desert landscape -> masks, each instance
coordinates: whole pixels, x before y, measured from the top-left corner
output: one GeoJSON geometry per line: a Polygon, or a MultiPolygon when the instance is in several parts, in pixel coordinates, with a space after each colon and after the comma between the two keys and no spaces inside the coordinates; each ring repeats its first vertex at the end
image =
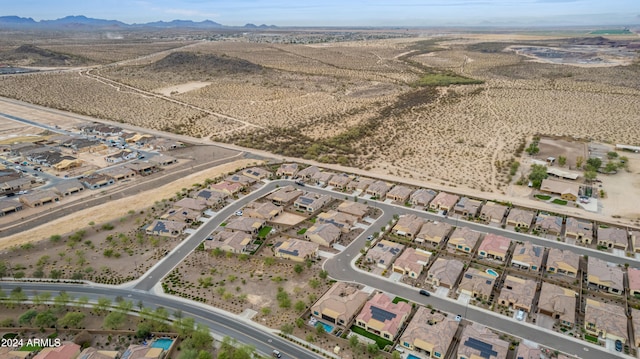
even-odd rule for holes
{"type": "MultiPolygon", "coordinates": [[[[43,105],[139,126],[241,145],[283,155],[359,167],[380,174],[390,174],[489,192],[505,193],[513,179],[508,175],[509,164],[519,159],[518,148],[538,134],[564,136],[610,143],[637,144],[639,127],[634,125],[639,106],[638,62],[632,50],[617,55],[622,66],[612,67],[609,60],[584,66],[571,50],[586,42],[594,57],[607,49],[597,41],[549,36],[455,35],[444,38],[399,38],[306,45],[259,43],[240,38],[178,45],[174,42],[126,47],[107,59],[100,55],[110,46],[104,43],[91,53],[86,46],[39,45],[51,52],[60,51],[100,63],[119,60],[118,66],[98,66],[89,71],[69,71],[4,77],[0,95],[43,105]],[[559,50],[553,56],[567,56],[562,65],[530,59],[538,53],[513,50],[519,46],[545,46],[559,50]]],[[[629,37],[619,36],[614,42],[622,48],[629,41],[629,37]]]]}

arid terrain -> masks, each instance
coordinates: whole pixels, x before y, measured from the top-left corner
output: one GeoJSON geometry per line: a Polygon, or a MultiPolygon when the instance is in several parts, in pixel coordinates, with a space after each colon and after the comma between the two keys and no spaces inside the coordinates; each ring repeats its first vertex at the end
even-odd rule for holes
{"type": "MultiPolygon", "coordinates": [[[[224,41],[141,43],[102,42],[93,51],[84,44],[37,44],[38,48],[86,59],[92,65],[118,61],[118,66],[96,66],[89,70],[46,72],[3,77],[0,95],[106,119],[259,149],[282,155],[353,166],[384,175],[397,175],[444,185],[500,194],[513,193],[509,164],[520,159],[521,147],[535,135],[553,135],[611,143],[637,145],[640,132],[636,116],[640,111],[640,66],[634,52],[624,47],[636,38],[630,36],[596,37],[557,35],[455,35],[444,37],[419,37],[313,44],[282,44],[253,42],[250,37],[238,37],[224,41]],[[513,49],[536,48],[554,49],[553,56],[562,57],[562,64],[532,58],[541,51],[521,54],[513,49]],[[607,61],[594,61],[605,52],[607,61]],[[618,46],[620,55],[606,49],[618,46]]],[[[16,47],[5,46],[5,53],[15,55],[16,47]]]]}

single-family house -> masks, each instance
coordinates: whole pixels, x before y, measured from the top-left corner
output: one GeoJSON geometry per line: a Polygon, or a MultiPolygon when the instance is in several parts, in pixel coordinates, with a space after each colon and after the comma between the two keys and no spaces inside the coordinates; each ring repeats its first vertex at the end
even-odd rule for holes
{"type": "Polygon", "coordinates": [[[125,167],[130,169],[134,171],[138,175],[142,176],[146,176],[161,170],[157,164],[135,160],[124,165],[125,167]]]}
{"type": "Polygon", "coordinates": [[[239,183],[235,182],[222,181],[218,183],[209,185],[209,188],[213,191],[222,193],[230,197],[232,197],[244,189],[243,185],[239,183]]]}
{"type": "Polygon", "coordinates": [[[58,202],[60,199],[59,195],[53,190],[37,190],[21,196],[20,197],[19,201],[28,207],[38,207],[47,204],[58,202]]]}
{"type": "Polygon", "coordinates": [[[555,248],[550,248],[549,251],[546,264],[546,271],[551,274],[560,274],[574,278],[578,275],[580,256],[577,254],[569,250],[563,250],[555,248]]]}
{"type": "Polygon", "coordinates": [[[567,217],[566,219],[565,238],[570,238],[575,240],[580,243],[587,244],[591,244],[593,237],[593,222],[586,220],[579,219],[572,217],[567,217]]]}
{"type": "Polygon", "coordinates": [[[453,228],[453,226],[445,222],[440,222],[426,221],[422,226],[421,230],[415,237],[415,241],[419,243],[423,243],[430,244],[435,247],[436,247],[445,240],[453,228]]]}
{"type": "Polygon", "coordinates": [[[123,150],[115,152],[104,157],[105,161],[113,164],[122,162],[135,159],[138,157],[138,153],[139,152],[128,149],[123,150]]]}
{"type": "Polygon", "coordinates": [[[36,355],[31,358],[35,359],[71,359],[75,358],[79,355],[81,350],[81,346],[72,342],[64,342],[57,346],[55,345],[43,348],[36,355]]]}
{"type": "Polygon", "coordinates": [[[409,200],[412,205],[416,206],[427,207],[432,200],[434,199],[437,194],[437,192],[433,190],[429,189],[423,189],[421,188],[412,193],[409,200]]]}
{"type": "Polygon", "coordinates": [[[68,180],[62,181],[56,184],[53,189],[56,193],[63,197],[82,192],[85,189],[82,183],[76,179],[70,179],[68,180]]]}
{"type": "Polygon", "coordinates": [[[550,235],[559,236],[562,230],[563,218],[558,216],[543,212],[540,212],[537,216],[535,220],[534,229],[540,233],[550,235]]]}
{"type": "Polygon", "coordinates": [[[329,223],[317,223],[310,227],[304,234],[305,238],[312,242],[316,243],[322,246],[329,247],[340,238],[341,233],[341,229],[333,224],[329,223]]]}
{"type": "Polygon", "coordinates": [[[150,225],[145,228],[145,232],[149,235],[153,235],[169,237],[176,237],[182,234],[187,225],[185,222],[168,220],[156,219],[150,225]]]}
{"type": "Polygon", "coordinates": [[[360,177],[348,183],[347,190],[350,191],[354,191],[365,192],[369,185],[370,185],[375,182],[374,181],[373,179],[360,177]]]}
{"type": "Polygon", "coordinates": [[[294,203],[294,207],[300,210],[312,213],[321,210],[323,206],[324,206],[332,200],[332,196],[312,192],[308,192],[303,195],[297,198],[294,203]]]}
{"type": "Polygon", "coordinates": [[[357,316],[354,324],[368,331],[385,339],[393,341],[400,331],[411,312],[411,305],[403,301],[397,303],[393,303],[391,298],[387,295],[383,293],[377,293],[373,298],[366,302],[359,315],[357,316]]]}
{"type": "Polygon", "coordinates": [[[332,178],[333,176],[334,178],[335,173],[331,172],[327,172],[321,171],[323,172],[317,172],[312,175],[311,180],[312,182],[321,187],[323,187],[327,186],[332,178]]]}
{"type": "Polygon", "coordinates": [[[294,186],[288,185],[277,190],[268,195],[266,198],[271,201],[275,204],[279,206],[286,206],[291,204],[299,197],[304,193],[300,190],[296,189],[294,186]]]}
{"type": "Polygon", "coordinates": [[[535,212],[527,210],[518,208],[511,208],[507,217],[506,226],[512,226],[520,230],[527,231],[530,227],[535,216],[535,212]]]}
{"type": "Polygon", "coordinates": [[[242,175],[243,174],[233,174],[228,176],[224,179],[227,182],[236,183],[241,184],[243,189],[245,189],[258,182],[255,178],[242,175]]]}
{"type": "Polygon", "coordinates": [[[105,187],[111,185],[115,183],[114,179],[104,174],[100,173],[93,173],[93,174],[86,176],[82,179],[82,184],[89,189],[93,190],[105,187]]]}
{"type": "Polygon", "coordinates": [[[234,232],[239,231],[252,235],[256,235],[263,226],[265,225],[266,221],[262,219],[240,216],[235,217],[230,217],[230,218],[224,229],[228,231],[234,232]]]}
{"type": "Polygon", "coordinates": [[[424,221],[422,218],[417,216],[413,214],[405,214],[400,216],[392,231],[395,235],[412,239],[419,233],[424,221]]]}
{"type": "Polygon", "coordinates": [[[365,262],[368,263],[374,264],[382,269],[388,269],[391,265],[394,260],[400,253],[405,247],[404,245],[386,240],[380,240],[377,244],[370,248],[365,257],[365,262]]]}
{"type": "Polygon", "coordinates": [[[560,196],[564,200],[574,202],[578,199],[580,185],[576,183],[567,182],[551,178],[547,178],[542,181],[540,188],[541,191],[547,193],[560,196]]]}
{"type": "Polygon", "coordinates": [[[194,198],[204,200],[208,207],[213,207],[217,205],[222,204],[229,196],[225,193],[221,192],[213,191],[209,189],[202,189],[192,194],[194,198]]]}
{"type": "Polygon", "coordinates": [[[368,299],[368,294],[360,290],[356,285],[344,282],[337,282],[321,297],[315,303],[311,308],[311,314],[318,318],[336,325],[346,327],[360,311],[368,299]]]}
{"type": "Polygon", "coordinates": [[[584,328],[588,333],[604,339],[619,340],[623,343],[627,343],[627,318],[625,309],[623,307],[587,298],[586,300],[584,324],[584,328]]]}
{"type": "Polygon", "coordinates": [[[495,260],[503,262],[506,258],[511,243],[510,239],[502,236],[491,233],[485,234],[485,236],[478,249],[478,257],[482,259],[488,259],[495,260]]]}
{"type": "Polygon", "coordinates": [[[576,310],[577,294],[575,291],[553,284],[543,281],[541,288],[537,306],[539,315],[540,314],[548,316],[558,321],[562,325],[568,327],[573,327],[576,322],[576,310]]]}
{"type": "Polygon", "coordinates": [[[523,243],[517,243],[514,249],[511,263],[513,267],[516,267],[525,270],[536,272],[541,270],[544,253],[544,247],[534,245],[527,241],[523,243]]]}
{"type": "Polygon", "coordinates": [[[587,280],[589,285],[608,292],[614,294],[620,295],[624,293],[623,272],[621,268],[616,265],[611,264],[593,256],[588,256],[588,271],[587,280]]]}
{"type": "Polygon", "coordinates": [[[450,289],[454,287],[464,268],[464,265],[461,261],[454,259],[437,258],[435,262],[432,264],[427,273],[426,282],[431,284],[434,287],[439,287],[441,286],[450,289]]]}
{"type": "Polygon", "coordinates": [[[256,202],[250,202],[243,210],[243,214],[248,217],[261,219],[267,221],[271,221],[278,216],[283,212],[283,208],[281,206],[277,206],[271,202],[258,203],[256,202]]]}
{"type": "Polygon", "coordinates": [[[161,167],[165,167],[174,164],[178,162],[177,158],[163,154],[158,155],[160,156],[155,156],[150,158],[148,161],[149,164],[154,165],[159,169],[161,167]]]}
{"type": "Polygon", "coordinates": [[[628,246],[627,230],[615,227],[607,227],[599,226],[597,232],[597,241],[599,246],[604,246],[608,248],[613,248],[617,249],[626,250],[628,246]]]}
{"type": "Polygon", "coordinates": [[[432,310],[421,305],[400,338],[399,342],[402,346],[411,350],[419,352],[428,358],[440,359],[444,358],[452,342],[458,328],[459,323],[452,318],[440,312],[432,312],[432,310]]]}
{"type": "Polygon", "coordinates": [[[0,216],[2,216],[20,211],[23,209],[22,203],[20,201],[12,199],[0,199],[0,216]]]}
{"type": "Polygon", "coordinates": [[[304,261],[317,258],[319,246],[317,243],[291,238],[287,238],[289,239],[277,240],[274,246],[274,255],[277,257],[290,260],[297,262],[304,262],[304,261]]]}
{"type": "Polygon", "coordinates": [[[405,249],[399,257],[393,262],[393,271],[411,277],[409,278],[417,279],[426,265],[427,265],[432,252],[425,251],[421,249],[415,249],[410,247],[405,249]]]}
{"type": "Polygon", "coordinates": [[[126,179],[135,178],[136,173],[132,170],[123,166],[116,167],[112,167],[104,169],[101,173],[111,178],[115,181],[121,181],[126,179]]]}
{"type": "Polygon", "coordinates": [[[457,289],[457,292],[468,295],[479,300],[488,300],[489,296],[490,296],[497,277],[472,267],[469,267],[463,276],[457,289]]]}
{"type": "Polygon", "coordinates": [[[345,174],[336,174],[329,180],[328,185],[332,187],[337,190],[346,190],[348,185],[352,180],[352,178],[345,174]]]}
{"type": "Polygon", "coordinates": [[[537,344],[532,342],[526,341],[521,341],[518,345],[516,354],[515,359],[538,359],[545,358],[541,349],[537,344]]]}
{"type": "Polygon", "coordinates": [[[282,177],[283,176],[290,177],[294,177],[298,174],[299,167],[297,163],[283,163],[278,169],[276,172],[276,176],[282,177]]]}
{"type": "Polygon", "coordinates": [[[475,218],[478,214],[480,208],[482,204],[482,202],[478,200],[465,197],[461,197],[454,207],[454,213],[462,216],[467,217],[475,218]]]}
{"type": "Polygon", "coordinates": [[[297,175],[299,178],[306,179],[311,179],[313,175],[321,171],[320,170],[317,166],[310,166],[298,171],[297,175]]]}
{"type": "Polygon", "coordinates": [[[395,185],[392,189],[388,191],[386,195],[386,199],[405,204],[408,200],[413,191],[412,189],[405,186],[399,185],[395,185]]]}
{"type": "Polygon", "coordinates": [[[633,296],[637,298],[640,298],[640,269],[631,267],[627,267],[627,272],[629,287],[629,293],[633,296]]]}
{"type": "Polygon", "coordinates": [[[369,208],[367,205],[357,202],[348,201],[344,201],[338,205],[337,211],[354,216],[359,220],[362,220],[369,212],[369,208]]]}
{"type": "Polygon", "coordinates": [[[187,223],[191,223],[195,222],[202,216],[202,212],[187,208],[173,207],[160,217],[160,218],[164,220],[184,222],[187,223]]]}
{"type": "Polygon", "coordinates": [[[457,227],[450,236],[447,245],[455,250],[471,254],[473,252],[480,237],[480,233],[472,230],[467,227],[457,227]]]}
{"type": "Polygon", "coordinates": [[[241,171],[242,175],[249,177],[257,181],[261,181],[262,180],[270,177],[271,176],[271,172],[265,169],[258,167],[250,167],[252,168],[247,168],[241,171]]]}
{"type": "Polygon", "coordinates": [[[193,210],[201,214],[206,210],[207,204],[205,200],[197,198],[191,198],[185,197],[174,203],[173,207],[178,208],[184,208],[188,209],[193,210]]]}
{"type": "Polygon", "coordinates": [[[630,240],[633,247],[634,254],[635,253],[640,253],[640,231],[638,230],[632,230],[634,231],[630,231],[630,240]]]}
{"type": "Polygon", "coordinates": [[[382,181],[375,181],[368,186],[365,192],[365,193],[369,195],[373,198],[376,198],[381,199],[385,197],[386,193],[390,190],[391,186],[387,183],[382,181]]]}
{"type": "Polygon", "coordinates": [[[347,233],[357,222],[358,218],[352,215],[334,210],[330,210],[327,212],[323,212],[317,215],[317,223],[325,223],[332,224],[337,227],[343,232],[347,233]]]}
{"type": "Polygon", "coordinates": [[[498,300],[498,304],[506,307],[510,307],[514,310],[522,310],[529,313],[531,309],[536,292],[537,286],[536,280],[524,279],[509,275],[506,275],[498,300]]]}
{"type": "Polygon", "coordinates": [[[494,202],[488,201],[482,207],[480,211],[479,219],[486,223],[494,223],[499,225],[502,224],[505,215],[509,207],[494,202]]]}
{"type": "Polygon", "coordinates": [[[210,237],[203,242],[206,249],[211,249],[218,248],[226,252],[235,253],[248,253],[248,247],[251,243],[253,239],[251,235],[240,231],[235,232],[221,231],[210,237]]]}
{"type": "Polygon", "coordinates": [[[464,329],[458,345],[457,354],[457,359],[506,359],[509,349],[510,343],[501,339],[500,336],[494,333],[486,327],[474,321],[471,325],[467,325],[464,329]]]}
{"type": "Polygon", "coordinates": [[[429,204],[429,208],[432,210],[438,210],[451,211],[454,207],[458,201],[460,197],[456,195],[445,192],[439,192],[436,196],[429,204]]]}

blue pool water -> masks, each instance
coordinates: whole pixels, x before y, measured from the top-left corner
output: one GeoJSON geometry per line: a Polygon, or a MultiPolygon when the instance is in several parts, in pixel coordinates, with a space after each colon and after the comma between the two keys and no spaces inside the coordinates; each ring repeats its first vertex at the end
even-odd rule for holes
{"type": "Polygon", "coordinates": [[[159,338],[154,341],[151,345],[152,348],[161,348],[166,351],[169,349],[173,342],[173,339],[165,338],[159,338]]]}
{"type": "Polygon", "coordinates": [[[334,327],[330,325],[319,321],[319,322],[316,323],[316,327],[320,325],[322,325],[324,328],[326,333],[332,333],[334,327]]]}
{"type": "Polygon", "coordinates": [[[408,354],[407,359],[422,359],[419,357],[415,356],[411,354],[408,354]]]}
{"type": "Polygon", "coordinates": [[[487,269],[486,272],[487,273],[492,276],[494,277],[498,277],[498,273],[496,272],[492,269],[487,269]]]}

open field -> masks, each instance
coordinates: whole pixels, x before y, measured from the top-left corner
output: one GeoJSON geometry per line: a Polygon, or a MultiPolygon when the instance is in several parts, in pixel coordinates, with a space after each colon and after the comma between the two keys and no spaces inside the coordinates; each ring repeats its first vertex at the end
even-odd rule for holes
{"type": "Polygon", "coordinates": [[[207,137],[284,155],[359,167],[381,174],[393,174],[445,185],[498,193],[510,193],[509,163],[514,160],[517,148],[528,138],[536,134],[592,139],[599,142],[638,144],[640,127],[635,124],[640,108],[640,66],[635,58],[629,66],[588,68],[535,62],[524,56],[504,50],[510,46],[539,46],[568,47],[583,40],[564,40],[570,35],[514,36],[478,34],[436,38],[392,39],[308,45],[255,43],[243,41],[202,42],[179,49],[168,55],[144,56],[129,66],[103,67],[90,73],[36,74],[3,78],[0,95],[113,120],[200,137],[207,137]],[[151,90],[180,86],[170,97],[154,96],[151,90]],[[185,84],[206,82],[210,85],[186,91],[185,84]],[[472,83],[467,85],[440,86],[448,83],[472,83]],[[211,112],[229,116],[223,118],[211,112]]]}

